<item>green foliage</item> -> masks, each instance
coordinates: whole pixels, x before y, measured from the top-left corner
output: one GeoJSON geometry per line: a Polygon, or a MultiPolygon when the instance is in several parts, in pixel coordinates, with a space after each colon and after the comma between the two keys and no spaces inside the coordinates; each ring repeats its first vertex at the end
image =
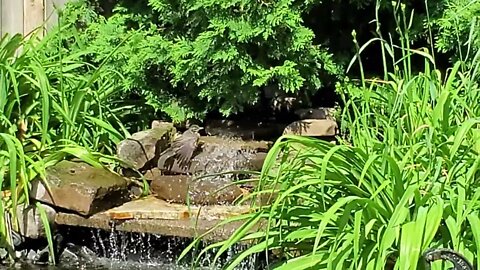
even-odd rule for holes
{"type": "MultiPolygon", "coordinates": [[[[139,118],[145,123],[153,118],[167,116],[177,123],[190,118],[203,118],[207,112],[220,111],[225,116],[237,113],[259,102],[264,86],[272,87],[280,92],[310,96],[323,87],[331,85],[342,75],[341,65],[354,54],[355,49],[350,39],[351,30],[356,28],[359,40],[365,40],[373,29],[369,21],[376,15],[377,19],[392,18],[392,4],[397,5],[400,1],[312,1],[294,2],[285,0],[273,2],[243,0],[223,1],[192,0],[175,3],[163,0],[126,1],[113,1],[110,8],[105,1],[81,1],[68,4],[61,17],[62,33],[49,47],[50,56],[62,51],[73,55],[88,51],[87,55],[82,55],[81,60],[96,64],[102,63],[114,48],[124,42],[105,63],[108,69],[123,75],[116,78],[122,86],[121,101],[136,109],[137,116],[127,116],[126,120],[139,118]],[[377,4],[378,9],[376,14],[372,12],[377,4]],[[368,20],[364,14],[370,14],[368,20]]],[[[445,0],[426,3],[430,12],[425,12],[425,3],[409,2],[402,4],[407,12],[417,11],[403,23],[410,24],[408,36],[412,40],[423,42],[431,36],[437,37],[437,50],[457,55],[455,59],[465,59],[474,54],[473,49],[477,47],[478,39],[471,39],[473,44],[465,44],[471,33],[476,35],[470,19],[477,13],[477,0],[466,3],[470,8],[464,8],[464,0],[445,0]],[[434,26],[432,34],[423,25],[434,26]]],[[[384,20],[383,24],[374,31],[396,37],[396,20],[384,20]]],[[[366,68],[376,70],[378,57],[374,51],[366,68]]]]}
{"type": "Polygon", "coordinates": [[[471,58],[480,47],[480,36],[477,31],[480,27],[480,22],[478,19],[480,15],[480,2],[475,0],[443,0],[436,4],[443,7],[434,9],[432,23],[438,33],[436,36],[436,44],[438,49],[442,52],[448,52],[453,50],[457,59],[466,60],[472,60],[471,58]]]}
{"type": "Polygon", "coordinates": [[[227,115],[240,111],[247,105],[257,103],[262,87],[274,86],[282,92],[295,93],[313,93],[326,83],[328,75],[334,77],[340,74],[339,68],[325,48],[313,44],[313,31],[303,25],[302,15],[310,9],[311,2],[278,1],[274,2],[250,1],[183,1],[179,3],[160,0],[152,0],[133,4],[128,1],[117,5],[112,16],[107,18],[95,14],[83,3],[69,4],[63,14],[61,23],[69,33],[75,33],[74,37],[67,36],[61,41],[71,53],[84,50],[94,52],[88,60],[94,63],[102,62],[111,50],[127,37],[131,37],[106,63],[108,68],[117,71],[124,76],[123,84],[125,97],[135,96],[143,100],[147,105],[168,115],[175,121],[201,117],[208,112],[217,110],[227,115]]]}
{"type": "Polygon", "coordinates": [[[87,63],[78,61],[78,55],[64,55],[60,53],[52,56],[45,54],[45,45],[50,43],[48,35],[40,42],[33,36],[25,39],[18,34],[12,37],[5,35],[0,41],[0,212],[0,245],[11,248],[11,230],[17,228],[16,206],[21,203],[29,203],[30,181],[37,178],[44,179],[45,168],[54,165],[59,161],[70,156],[75,156],[95,166],[103,166],[103,162],[114,163],[114,159],[105,154],[114,153],[114,144],[128,134],[117,119],[115,112],[121,108],[110,105],[119,88],[110,72],[101,67],[94,67],[87,63]]]}
{"type": "MultiPolygon", "coordinates": [[[[480,173],[479,139],[480,123],[479,86],[474,82],[478,76],[478,68],[462,70],[460,61],[444,73],[433,68],[435,59],[424,50],[410,49],[408,22],[400,7],[397,17],[401,46],[394,46],[380,37],[371,41],[380,41],[386,71],[383,80],[362,78],[360,84],[347,81],[337,86],[345,104],[341,120],[342,137],[337,145],[311,138],[283,135],[268,153],[256,190],[251,197],[253,212],[232,218],[219,225],[236,221],[245,222],[229,239],[209,245],[199,255],[199,261],[207,250],[216,250],[216,260],[234,244],[245,241],[252,244],[236,256],[223,268],[232,269],[251,255],[271,250],[281,256],[272,269],[420,269],[424,266],[420,256],[429,248],[450,248],[460,252],[479,267],[480,241],[479,219],[480,211],[478,177],[480,173]],[[424,59],[423,71],[415,73],[412,68],[412,58],[419,53],[424,59]],[[271,198],[266,205],[265,198],[271,198]]],[[[445,265],[435,263],[431,269],[444,269],[445,265]]],[[[184,255],[198,243],[193,242],[184,255]]],[[[361,57],[358,53],[355,59],[361,64],[361,57]]]]}
{"type": "MultiPolygon", "coordinates": [[[[438,71],[430,70],[427,63],[425,72],[409,79],[393,78],[387,83],[375,82],[366,88],[350,85],[342,89],[349,96],[342,123],[349,136],[348,142],[335,145],[314,139],[291,136],[281,137],[268,154],[257,191],[252,199],[277,193],[269,205],[254,204],[254,212],[224,222],[242,221],[246,224],[227,240],[209,246],[203,252],[216,247],[217,256],[239,241],[252,241],[250,248],[236,256],[224,269],[231,269],[252,254],[270,250],[282,255],[280,262],[271,268],[280,269],[419,269],[421,254],[431,247],[446,247],[454,249],[465,255],[472,262],[480,251],[477,225],[480,208],[477,178],[479,174],[478,138],[480,118],[475,93],[470,86],[470,74],[458,74],[458,64],[449,72],[446,82],[440,80],[438,71]],[[261,230],[252,229],[261,224],[261,230]]],[[[443,269],[438,263],[433,269],[443,269]]]]}

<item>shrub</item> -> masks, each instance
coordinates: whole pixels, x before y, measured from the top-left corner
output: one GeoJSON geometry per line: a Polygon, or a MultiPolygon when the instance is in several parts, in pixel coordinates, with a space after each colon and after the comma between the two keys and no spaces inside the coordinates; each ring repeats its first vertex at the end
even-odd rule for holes
{"type": "Polygon", "coordinates": [[[67,37],[61,41],[72,52],[85,49],[94,52],[89,60],[97,63],[103,61],[108,52],[126,37],[131,37],[105,64],[125,77],[123,84],[125,97],[135,96],[145,101],[149,106],[166,114],[178,122],[188,118],[200,118],[208,112],[218,110],[224,115],[229,115],[243,110],[244,106],[258,102],[262,87],[273,86],[280,92],[295,93],[315,93],[331,77],[335,77],[341,73],[327,49],[313,43],[314,32],[303,25],[302,15],[310,9],[311,2],[278,1],[274,2],[250,1],[213,2],[209,1],[185,1],[179,4],[161,0],[151,0],[133,4],[128,0],[117,5],[112,16],[105,18],[91,11],[87,12],[77,11],[87,9],[84,3],[69,4],[63,14],[61,24],[78,30],[76,37],[67,37]]]}
{"type": "Polygon", "coordinates": [[[476,51],[480,50],[480,36],[477,30],[480,26],[480,21],[477,19],[480,14],[480,2],[473,0],[443,0],[436,3],[440,8],[434,9],[432,16],[432,24],[438,33],[436,36],[436,45],[440,52],[454,52],[454,59],[459,60],[472,61],[476,51]]]}

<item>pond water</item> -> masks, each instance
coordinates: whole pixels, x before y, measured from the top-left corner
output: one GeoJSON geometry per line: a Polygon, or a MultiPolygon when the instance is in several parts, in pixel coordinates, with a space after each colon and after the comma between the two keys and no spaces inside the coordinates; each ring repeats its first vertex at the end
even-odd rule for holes
{"type": "MultiPolygon", "coordinates": [[[[185,270],[189,269],[208,270],[219,269],[220,267],[212,266],[212,260],[215,254],[212,253],[204,257],[199,263],[207,267],[197,267],[193,268],[189,265],[193,258],[186,258],[182,265],[177,264],[177,260],[180,253],[191,243],[191,239],[160,236],[151,234],[133,233],[92,229],[72,228],[62,229],[61,232],[67,244],[60,257],[60,263],[56,266],[38,265],[34,265],[30,263],[18,263],[6,269],[11,270],[23,269],[40,270],[72,270],[76,269],[89,270],[137,269],[144,270],[154,269],[171,270],[185,270]]],[[[236,269],[243,270],[266,269],[265,268],[256,266],[258,262],[255,258],[241,263],[243,264],[236,269]]],[[[228,251],[226,255],[215,265],[221,265],[230,260],[244,248],[236,247],[228,251]]]]}
{"type": "MultiPolygon", "coordinates": [[[[56,266],[48,266],[34,265],[26,263],[20,263],[12,267],[6,268],[9,270],[20,270],[18,269],[27,270],[76,270],[80,269],[85,270],[110,270],[117,269],[121,270],[123,269],[127,270],[131,269],[148,270],[158,269],[167,270],[186,270],[191,268],[184,266],[180,266],[173,264],[167,264],[157,263],[153,264],[138,262],[128,261],[130,262],[122,261],[117,261],[109,259],[104,258],[100,258],[93,262],[87,262],[80,264],[73,262],[71,265],[67,262],[63,262],[56,266]]],[[[207,268],[203,268],[206,270],[207,268]]]]}

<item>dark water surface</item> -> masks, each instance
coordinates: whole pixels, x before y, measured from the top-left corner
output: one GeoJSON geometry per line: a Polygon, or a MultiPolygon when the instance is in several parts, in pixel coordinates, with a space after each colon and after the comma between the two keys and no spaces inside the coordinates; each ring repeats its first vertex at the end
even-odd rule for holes
{"type": "MultiPolygon", "coordinates": [[[[100,258],[94,262],[78,264],[74,262],[70,264],[64,262],[57,266],[49,266],[33,265],[25,263],[23,264],[18,263],[14,266],[6,268],[4,269],[13,270],[20,270],[18,269],[27,270],[75,270],[79,269],[84,270],[111,270],[115,269],[124,270],[130,269],[149,270],[159,269],[164,270],[186,270],[191,268],[184,266],[180,266],[173,264],[166,264],[159,263],[153,264],[137,262],[116,261],[104,258],[100,258]]],[[[202,268],[205,269],[215,269],[213,268],[202,268]]],[[[201,268],[194,268],[197,269],[203,269],[201,268]]]]}

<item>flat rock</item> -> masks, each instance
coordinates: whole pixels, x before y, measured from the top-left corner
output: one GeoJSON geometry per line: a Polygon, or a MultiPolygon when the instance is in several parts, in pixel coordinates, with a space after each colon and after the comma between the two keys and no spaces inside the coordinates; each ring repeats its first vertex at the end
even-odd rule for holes
{"type": "Polygon", "coordinates": [[[256,171],[261,171],[267,155],[267,153],[263,152],[256,152],[248,161],[248,163],[247,167],[249,170],[256,171]]]}
{"type": "Polygon", "coordinates": [[[199,140],[199,145],[201,146],[206,145],[211,146],[232,148],[244,150],[252,150],[260,152],[264,152],[268,151],[273,144],[271,141],[263,141],[249,140],[235,139],[216,136],[201,136],[199,140]]]}
{"type": "Polygon", "coordinates": [[[170,203],[162,199],[157,198],[153,196],[149,196],[138,200],[128,202],[120,206],[106,211],[101,214],[106,215],[111,219],[115,220],[136,219],[150,219],[173,220],[177,220],[193,218],[197,218],[204,220],[221,220],[244,213],[248,213],[250,208],[247,206],[224,205],[198,206],[187,206],[182,204],[170,203]]]}
{"type": "MultiPolygon", "coordinates": [[[[15,230],[22,236],[27,237],[33,239],[45,238],[45,227],[40,215],[40,210],[34,205],[29,205],[21,204],[17,206],[17,212],[18,230],[15,230]]],[[[40,204],[41,209],[42,208],[46,215],[50,229],[54,224],[56,212],[53,208],[47,205],[40,204]]]]}
{"type": "MultiPolygon", "coordinates": [[[[250,208],[247,206],[229,206],[225,205],[196,207],[169,203],[153,197],[147,197],[142,199],[126,203],[126,204],[92,216],[87,218],[73,214],[65,213],[59,213],[56,218],[56,224],[63,225],[76,226],[94,228],[109,230],[113,228],[120,231],[139,232],[182,237],[194,237],[209,230],[225,219],[249,212],[250,208]]],[[[208,235],[205,239],[210,239],[219,240],[228,238],[242,224],[238,222],[222,226],[216,229],[213,233],[208,235]]]]}
{"type": "Polygon", "coordinates": [[[150,187],[151,191],[159,198],[169,202],[184,204],[189,203],[193,205],[214,205],[231,204],[238,198],[243,195],[242,190],[231,182],[224,179],[194,179],[194,177],[185,175],[157,175],[155,179],[151,182],[150,187]]]}
{"type": "Polygon", "coordinates": [[[140,169],[145,167],[150,161],[153,165],[155,159],[161,152],[167,148],[176,131],[172,123],[164,122],[154,122],[151,129],[135,133],[130,137],[120,142],[117,147],[117,154],[120,159],[134,166],[135,169],[140,169]]]}
{"type": "Polygon", "coordinates": [[[46,169],[46,186],[42,181],[38,179],[32,182],[32,189],[30,196],[35,200],[61,208],[76,212],[83,215],[90,215],[119,205],[127,201],[129,192],[127,186],[127,181],[122,177],[103,168],[95,168],[87,164],[68,161],[62,161],[57,164],[46,169]]]}
{"type": "Polygon", "coordinates": [[[337,122],[327,119],[306,119],[302,120],[296,121],[287,126],[284,131],[284,135],[296,135],[316,137],[326,137],[338,135],[337,134],[338,127],[337,122]]]}

